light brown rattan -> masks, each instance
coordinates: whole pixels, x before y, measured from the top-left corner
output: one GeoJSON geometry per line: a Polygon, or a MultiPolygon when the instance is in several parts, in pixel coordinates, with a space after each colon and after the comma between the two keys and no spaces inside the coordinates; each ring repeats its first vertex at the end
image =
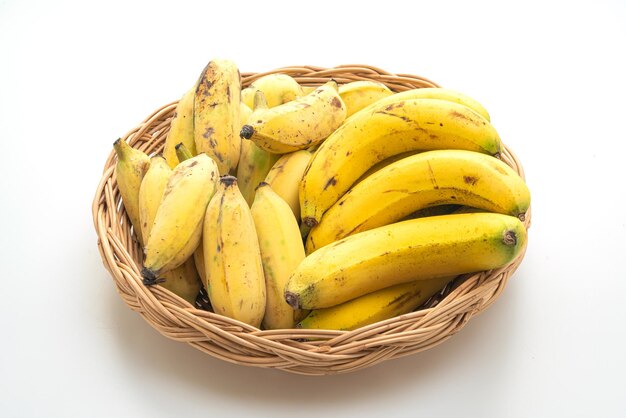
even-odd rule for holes
{"type": "MultiPolygon", "coordinates": [[[[243,323],[197,308],[160,286],[144,287],[140,273],[142,259],[140,247],[132,235],[121,201],[114,172],[115,156],[113,152],[108,157],[92,206],[94,224],[98,238],[98,246],[105,268],[110,272],[118,292],[127,305],[142,316],[148,323],[166,337],[186,343],[216,358],[242,365],[280,369],[289,372],[310,375],[319,375],[351,372],[391,359],[410,355],[436,346],[460,331],[472,317],[488,307],[499,297],[511,275],[522,261],[523,253],[511,264],[501,269],[461,276],[419,310],[349,332],[344,331],[291,329],[281,330],[260,330],[243,323]]],[[[340,84],[357,80],[375,80],[385,84],[395,91],[426,87],[439,87],[436,83],[421,77],[405,74],[391,74],[378,68],[364,65],[346,65],[328,69],[312,66],[286,67],[263,73],[242,73],[243,87],[265,74],[278,72],[288,74],[304,85],[319,85],[332,78],[340,84]]],[[[173,102],[158,109],[123,137],[132,146],[150,154],[161,152],[177,102],[173,102]]],[[[523,177],[523,169],[515,155],[505,146],[501,158],[523,177]]],[[[529,209],[524,222],[527,229],[530,225],[531,217],[529,209]]]]}

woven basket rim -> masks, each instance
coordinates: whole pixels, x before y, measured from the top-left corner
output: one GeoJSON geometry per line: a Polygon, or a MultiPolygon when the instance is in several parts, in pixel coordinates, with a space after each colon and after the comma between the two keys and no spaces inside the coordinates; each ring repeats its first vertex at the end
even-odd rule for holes
{"type": "MultiPolygon", "coordinates": [[[[260,330],[247,324],[200,309],[160,286],[143,286],[141,276],[141,250],[131,234],[131,230],[121,202],[114,171],[115,154],[112,150],[107,159],[92,205],[92,215],[98,239],[98,248],[104,265],[111,275],[119,295],[130,308],[138,313],[153,327],[165,337],[186,343],[212,356],[235,364],[278,369],[293,373],[312,375],[322,375],[353,372],[390,359],[411,355],[438,345],[462,329],[471,318],[488,308],[500,296],[510,277],[522,261],[526,247],[516,259],[508,265],[499,269],[460,276],[439,294],[432,298],[419,310],[351,331],[290,329],[286,330],[260,330]]],[[[380,82],[397,92],[414,88],[441,87],[431,80],[410,74],[393,74],[373,66],[358,64],[348,64],[330,68],[307,65],[284,67],[264,72],[242,72],[242,86],[247,86],[258,78],[270,73],[282,73],[290,75],[303,85],[320,85],[332,78],[340,84],[360,80],[372,80],[380,82]]],[[[149,154],[161,151],[178,99],[157,109],[121,138],[131,145],[149,154]]],[[[511,149],[503,144],[502,159],[525,179],[523,167],[511,149]]],[[[525,216],[524,225],[527,230],[532,222],[530,207],[525,216]]]]}

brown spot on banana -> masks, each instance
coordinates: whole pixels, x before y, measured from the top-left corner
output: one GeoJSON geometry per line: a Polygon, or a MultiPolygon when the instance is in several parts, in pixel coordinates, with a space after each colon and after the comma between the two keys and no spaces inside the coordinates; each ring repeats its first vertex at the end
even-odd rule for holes
{"type": "Polygon", "coordinates": [[[504,234],[502,242],[506,245],[508,246],[512,246],[516,245],[517,241],[517,238],[515,232],[511,230],[507,230],[504,234]]]}
{"type": "Polygon", "coordinates": [[[327,182],[324,187],[324,189],[325,191],[328,187],[333,186],[337,184],[337,181],[335,177],[333,175],[327,182]]]}
{"type": "Polygon", "coordinates": [[[470,185],[474,185],[478,182],[478,178],[473,176],[464,176],[463,178],[465,183],[470,185]]]}
{"type": "Polygon", "coordinates": [[[333,99],[331,101],[331,105],[337,108],[341,108],[342,107],[342,103],[341,102],[337,97],[333,97],[333,99]]]}

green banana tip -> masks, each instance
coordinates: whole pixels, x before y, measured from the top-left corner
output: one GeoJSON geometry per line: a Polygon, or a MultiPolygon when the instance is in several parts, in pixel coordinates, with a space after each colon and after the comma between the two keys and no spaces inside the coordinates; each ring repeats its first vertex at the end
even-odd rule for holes
{"type": "Polygon", "coordinates": [[[248,125],[244,125],[241,130],[240,133],[240,137],[246,139],[250,139],[254,133],[254,129],[252,126],[248,125]]]}

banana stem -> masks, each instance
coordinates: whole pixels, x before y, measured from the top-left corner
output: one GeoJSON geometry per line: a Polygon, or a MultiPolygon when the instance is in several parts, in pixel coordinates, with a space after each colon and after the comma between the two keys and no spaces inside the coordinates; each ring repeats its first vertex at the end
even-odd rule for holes
{"type": "Polygon", "coordinates": [[[183,143],[178,143],[175,147],[177,158],[178,158],[180,162],[184,161],[193,157],[193,156],[183,143]]]}

